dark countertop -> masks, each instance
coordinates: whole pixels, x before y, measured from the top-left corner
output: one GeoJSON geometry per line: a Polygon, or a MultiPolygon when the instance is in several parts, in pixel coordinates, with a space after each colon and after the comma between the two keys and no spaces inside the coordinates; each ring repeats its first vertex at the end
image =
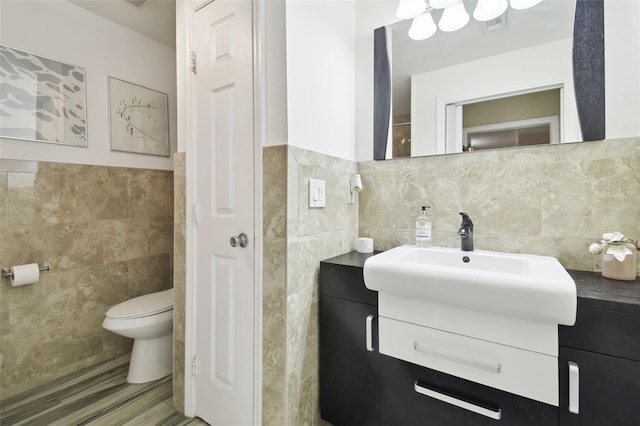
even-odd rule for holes
{"type": "MultiPolygon", "coordinates": [[[[575,282],[580,306],[587,306],[595,308],[605,309],[640,314],[640,278],[633,281],[621,281],[604,278],[601,274],[587,271],[567,270],[575,282]]],[[[379,252],[363,254],[355,251],[343,254],[320,262],[335,269],[344,269],[363,268],[365,260],[379,252]]]]}
{"type": "Polygon", "coordinates": [[[622,281],[605,278],[599,273],[584,271],[568,270],[568,272],[575,281],[580,305],[597,308],[614,310],[640,314],[640,279],[636,278],[636,281],[622,281]]]}
{"type": "Polygon", "coordinates": [[[342,269],[363,268],[366,259],[380,252],[381,251],[375,251],[372,253],[358,253],[356,250],[351,252],[347,253],[324,260],[320,262],[321,266],[323,264],[329,265],[335,269],[342,269]]]}

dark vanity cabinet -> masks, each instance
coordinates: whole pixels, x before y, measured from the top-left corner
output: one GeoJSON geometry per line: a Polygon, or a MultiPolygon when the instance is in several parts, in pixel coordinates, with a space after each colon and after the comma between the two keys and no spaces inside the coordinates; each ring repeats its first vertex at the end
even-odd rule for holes
{"type": "Polygon", "coordinates": [[[336,426],[379,425],[379,355],[377,351],[377,292],[371,291],[365,287],[362,272],[363,261],[370,255],[353,252],[321,262],[319,284],[319,330],[320,352],[320,401],[321,417],[336,426]]]}
{"type": "Polygon", "coordinates": [[[563,426],[633,426],[640,425],[640,282],[631,283],[608,280],[589,272],[569,271],[576,283],[578,294],[577,320],[574,327],[559,326],[559,408],[377,353],[377,293],[368,290],[364,285],[362,267],[367,256],[353,252],[320,262],[320,395],[321,417],[336,426],[382,425],[389,426],[462,426],[466,425],[563,426]]]}
{"type": "Polygon", "coordinates": [[[613,426],[640,425],[640,282],[633,283],[609,280],[587,272],[571,272],[578,287],[578,306],[576,324],[572,327],[559,327],[560,354],[559,358],[560,390],[560,426],[597,426],[604,425],[613,426]]]}

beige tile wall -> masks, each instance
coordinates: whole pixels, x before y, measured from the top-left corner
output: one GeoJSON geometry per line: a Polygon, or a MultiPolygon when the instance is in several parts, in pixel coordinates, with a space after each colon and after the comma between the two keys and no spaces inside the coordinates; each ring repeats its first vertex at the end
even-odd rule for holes
{"type": "Polygon", "coordinates": [[[459,210],[469,213],[474,223],[474,239],[476,249],[519,252],[555,256],[567,269],[592,270],[593,261],[587,249],[591,242],[598,241],[602,233],[617,230],[634,239],[640,239],[640,138],[621,139],[550,146],[473,152],[452,155],[358,163],[366,190],[361,193],[359,217],[360,235],[374,238],[376,249],[385,250],[398,245],[415,243],[415,218],[424,204],[431,206],[430,215],[433,220],[433,245],[457,248],[460,242],[457,232],[460,222],[459,210]]]}
{"type": "Polygon", "coordinates": [[[42,273],[38,284],[12,288],[6,278],[1,280],[0,291],[0,398],[5,398],[89,365],[124,354],[131,350],[131,341],[104,330],[101,325],[108,307],[132,297],[171,287],[173,236],[173,172],[165,171],[0,159],[0,267],[36,262],[50,266],[51,271],[42,273]]]}
{"type": "Polygon", "coordinates": [[[264,426],[280,426],[285,424],[286,366],[286,250],[287,237],[286,220],[287,188],[287,147],[283,146],[265,147],[263,151],[263,278],[263,386],[262,390],[263,404],[262,418],[264,426]]]}
{"type": "Polygon", "coordinates": [[[174,298],[174,356],[173,379],[173,404],[177,411],[184,413],[185,359],[185,314],[186,300],[185,296],[186,290],[186,153],[174,153],[174,226],[173,230],[174,242],[173,259],[174,271],[173,276],[174,298]]]}
{"type": "Polygon", "coordinates": [[[263,425],[320,425],[318,398],[318,274],[319,261],[354,249],[357,230],[357,205],[346,205],[347,182],[356,171],[356,163],[291,146],[278,146],[264,148],[264,211],[264,244],[263,355],[263,425]],[[326,180],[326,207],[322,209],[309,209],[308,204],[308,178],[326,180]]]}
{"type": "Polygon", "coordinates": [[[351,176],[356,173],[357,163],[295,147],[289,145],[287,159],[287,189],[286,300],[286,425],[316,425],[321,423],[319,416],[318,361],[319,352],[318,339],[318,274],[320,261],[355,249],[358,228],[357,205],[347,205],[347,185],[351,176]],[[308,207],[308,182],[309,178],[326,180],[326,207],[322,209],[312,209],[308,207]]]}

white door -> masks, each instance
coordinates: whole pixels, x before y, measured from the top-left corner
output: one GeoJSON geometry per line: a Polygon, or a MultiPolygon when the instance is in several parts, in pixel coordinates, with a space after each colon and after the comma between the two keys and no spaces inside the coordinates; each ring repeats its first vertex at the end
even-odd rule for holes
{"type": "Polygon", "coordinates": [[[196,387],[196,415],[215,426],[250,425],[254,423],[254,332],[254,275],[255,261],[254,238],[254,177],[252,1],[215,0],[194,13],[194,43],[197,61],[193,90],[195,98],[195,149],[197,224],[195,229],[196,251],[195,285],[196,297],[196,346],[197,366],[196,387]],[[236,238],[234,248],[230,239],[244,233],[247,237],[246,248],[242,238],[236,238]]]}

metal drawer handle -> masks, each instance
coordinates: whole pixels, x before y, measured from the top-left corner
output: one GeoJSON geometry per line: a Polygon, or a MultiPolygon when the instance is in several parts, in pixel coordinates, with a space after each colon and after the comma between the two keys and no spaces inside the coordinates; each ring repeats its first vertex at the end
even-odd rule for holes
{"type": "Polygon", "coordinates": [[[579,368],[576,362],[568,361],[569,373],[569,412],[579,414],[579,368]]]}
{"type": "Polygon", "coordinates": [[[420,385],[419,385],[417,381],[414,384],[414,390],[418,393],[438,400],[476,413],[496,420],[501,420],[501,409],[495,410],[477,405],[434,390],[420,385]]]}
{"type": "Polygon", "coordinates": [[[373,344],[372,329],[372,324],[374,317],[374,315],[368,315],[366,319],[366,347],[367,351],[373,352],[374,350],[373,344]]]}
{"type": "Polygon", "coordinates": [[[475,360],[446,352],[426,347],[421,345],[417,341],[414,344],[414,350],[429,355],[463,364],[491,372],[496,373],[500,373],[501,369],[501,364],[493,364],[475,360]]]}

